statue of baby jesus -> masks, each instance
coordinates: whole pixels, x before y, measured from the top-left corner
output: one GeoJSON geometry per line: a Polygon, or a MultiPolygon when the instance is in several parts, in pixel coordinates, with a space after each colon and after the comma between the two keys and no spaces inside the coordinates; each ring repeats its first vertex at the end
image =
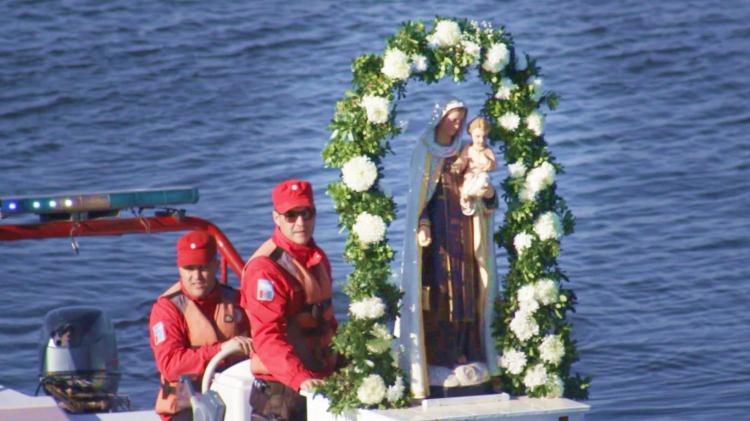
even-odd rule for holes
{"type": "Polygon", "coordinates": [[[496,157],[493,151],[486,145],[486,138],[490,130],[490,123],[482,117],[475,117],[468,126],[467,131],[471,138],[471,144],[463,146],[459,156],[452,166],[452,171],[456,174],[465,174],[460,190],[460,203],[463,215],[470,216],[475,213],[476,203],[491,187],[491,180],[488,172],[496,170],[496,157]]]}

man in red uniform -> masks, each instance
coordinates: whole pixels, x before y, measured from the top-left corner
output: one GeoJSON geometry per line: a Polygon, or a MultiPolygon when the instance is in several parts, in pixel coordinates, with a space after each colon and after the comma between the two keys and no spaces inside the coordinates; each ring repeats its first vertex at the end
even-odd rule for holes
{"type": "Polygon", "coordinates": [[[334,370],[336,358],[330,346],[337,325],[331,304],[332,286],[330,264],[323,250],[317,246],[312,238],[315,224],[315,209],[311,184],[301,180],[287,180],[278,184],[272,191],[274,234],[252,256],[245,267],[241,284],[241,303],[250,320],[254,350],[251,367],[256,380],[251,396],[253,413],[270,419],[305,420],[306,401],[297,391],[311,390],[334,370]]]}
{"type": "Polygon", "coordinates": [[[179,382],[179,377],[186,374],[193,375],[194,385],[198,385],[208,363],[220,350],[233,349],[249,355],[252,341],[247,337],[248,323],[239,304],[239,293],[228,286],[219,284],[216,279],[218,264],[216,257],[216,239],[203,231],[191,231],[177,241],[177,263],[180,279],[163,293],[153,305],[150,316],[150,342],[160,376],[161,387],[156,399],[156,411],[163,420],[192,420],[192,412],[186,391],[179,382]]]}

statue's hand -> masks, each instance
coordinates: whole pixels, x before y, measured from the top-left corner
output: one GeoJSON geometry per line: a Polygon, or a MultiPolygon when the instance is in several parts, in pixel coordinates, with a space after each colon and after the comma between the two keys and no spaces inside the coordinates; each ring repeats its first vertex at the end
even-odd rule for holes
{"type": "Polygon", "coordinates": [[[431,236],[429,227],[425,226],[420,226],[417,233],[417,242],[420,247],[426,247],[430,245],[431,241],[431,236]]]}
{"type": "Polygon", "coordinates": [[[489,183],[485,183],[480,189],[479,191],[479,195],[484,198],[492,198],[495,194],[495,190],[493,186],[489,183]]]}
{"type": "Polygon", "coordinates": [[[464,168],[466,162],[460,156],[451,166],[450,171],[454,174],[460,175],[463,172],[464,168]]]}

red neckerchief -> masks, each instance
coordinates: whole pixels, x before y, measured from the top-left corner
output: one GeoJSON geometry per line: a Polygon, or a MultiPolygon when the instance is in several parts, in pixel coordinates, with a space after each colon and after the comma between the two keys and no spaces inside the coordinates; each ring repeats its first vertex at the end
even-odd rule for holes
{"type": "Polygon", "coordinates": [[[290,240],[276,227],[273,234],[272,239],[274,243],[292,256],[296,260],[304,265],[308,269],[316,265],[322,261],[324,255],[322,251],[312,239],[305,245],[298,244],[290,240]]]}

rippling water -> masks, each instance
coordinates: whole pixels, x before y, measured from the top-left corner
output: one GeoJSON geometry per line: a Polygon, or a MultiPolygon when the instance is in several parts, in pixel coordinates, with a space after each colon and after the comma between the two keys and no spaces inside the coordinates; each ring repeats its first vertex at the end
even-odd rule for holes
{"type": "MultiPolygon", "coordinates": [[[[349,6],[326,2],[277,5],[179,1],[117,1],[104,3],[93,1],[0,2],[0,193],[8,195],[53,191],[87,191],[189,184],[200,187],[202,199],[190,212],[216,221],[245,257],[270,233],[269,188],[287,176],[305,177],[315,183],[320,214],[316,237],[333,257],[335,277],[342,282],[348,270],[340,256],[343,242],[324,186],[338,175],[323,168],[318,154],[328,137],[326,128],[337,100],[349,86],[351,59],[360,54],[380,51],[400,21],[430,19],[436,15],[467,17],[506,25],[520,47],[539,59],[548,86],[563,96],[560,108],[548,116],[546,132],[553,152],[568,169],[559,179],[559,189],[578,218],[576,233],[563,241],[562,267],[568,272],[580,303],[573,320],[581,354],[576,370],[594,376],[588,419],[739,419],[750,413],[750,318],[746,309],[750,299],[750,194],[750,78],[750,3],[741,1],[701,1],[623,2],[569,1],[438,3],[431,9],[415,2],[362,2],[349,6]]],[[[176,278],[173,247],[177,234],[81,239],[82,255],[73,256],[66,239],[0,244],[0,268],[3,274],[0,304],[0,383],[32,394],[36,386],[38,330],[44,313],[59,306],[95,302],[106,308],[116,324],[123,375],[120,391],[129,393],[137,409],[150,407],[158,383],[147,339],[147,315],[154,297],[176,278]]],[[[477,79],[460,85],[447,82],[428,87],[413,82],[399,106],[399,118],[409,123],[407,133],[392,142],[395,154],[387,159],[387,185],[403,212],[406,159],[434,101],[449,95],[463,97],[476,112],[486,93],[477,79]]],[[[392,243],[400,244],[404,222],[396,221],[389,232],[392,243]]],[[[339,317],[344,317],[345,297],[337,291],[339,317]]]]}

